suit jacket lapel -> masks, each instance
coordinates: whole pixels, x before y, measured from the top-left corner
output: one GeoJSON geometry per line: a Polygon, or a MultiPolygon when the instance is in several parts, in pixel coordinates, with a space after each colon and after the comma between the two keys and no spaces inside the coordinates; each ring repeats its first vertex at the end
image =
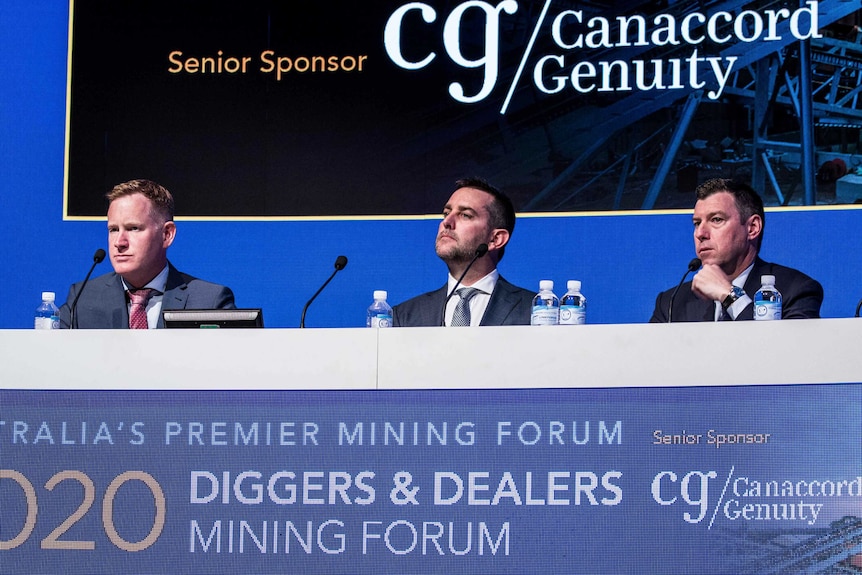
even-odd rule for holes
{"type": "Polygon", "coordinates": [[[758,257],[755,261],[754,265],[746,281],[743,289],[751,298],[753,300],[754,296],[761,286],[761,276],[769,273],[768,264],[758,257]]]}
{"type": "Polygon", "coordinates": [[[112,329],[128,329],[129,325],[128,308],[126,298],[124,285],[120,276],[114,273],[107,278],[105,285],[105,296],[108,300],[105,308],[106,312],[110,314],[110,324],[112,329]]]}
{"type": "Polygon", "coordinates": [[[505,320],[518,303],[518,299],[516,295],[512,293],[512,286],[500,276],[497,281],[494,289],[491,295],[488,305],[479,325],[503,325],[505,320]]]}
{"type": "Polygon", "coordinates": [[[444,306],[447,294],[447,285],[445,285],[437,290],[428,294],[432,304],[425,309],[422,325],[435,326],[443,326],[444,314],[444,306]]]}
{"type": "MultiPolygon", "coordinates": [[[[162,301],[162,310],[172,310],[185,309],[188,296],[187,285],[181,273],[169,263],[169,272],[162,301]]],[[[158,328],[164,328],[163,319],[160,314],[158,322],[158,328]]]]}

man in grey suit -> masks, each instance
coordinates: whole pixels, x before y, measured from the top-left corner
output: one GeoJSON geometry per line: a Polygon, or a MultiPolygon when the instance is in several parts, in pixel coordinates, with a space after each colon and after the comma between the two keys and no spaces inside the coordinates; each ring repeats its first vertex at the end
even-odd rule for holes
{"type": "Polygon", "coordinates": [[[161,317],[161,310],[186,309],[235,309],[233,293],[229,288],[200,280],[178,271],[167,259],[167,250],[176,238],[173,197],[167,189],[150,180],[133,180],[115,186],[107,195],[109,206],[107,215],[109,252],[114,272],[92,279],[82,293],[83,281],[71,286],[66,302],[59,311],[61,328],[120,329],[149,329],[164,327],[161,317]],[[74,310],[70,306],[80,294],[74,310]]]}
{"type": "Polygon", "coordinates": [[[456,181],[455,190],[443,210],[443,219],[438,228],[435,247],[437,255],[446,263],[449,271],[448,281],[442,288],[415,297],[393,307],[393,326],[400,327],[467,325],[472,326],[529,325],[533,292],[512,285],[500,276],[497,268],[515,226],[515,211],[510,199],[496,188],[480,178],[469,178],[456,181]],[[487,245],[487,254],[476,256],[482,244],[487,245]],[[456,284],[459,289],[446,301],[456,284]],[[467,271],[459,285],[458,279],[467,271]]]}

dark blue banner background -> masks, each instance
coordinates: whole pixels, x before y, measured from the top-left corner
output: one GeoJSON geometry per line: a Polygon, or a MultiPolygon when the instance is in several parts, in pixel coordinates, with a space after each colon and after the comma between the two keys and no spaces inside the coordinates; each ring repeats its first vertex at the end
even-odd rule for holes
{"type": "Polygon", "coordinates": [[[862,385],[826,385],[659,389],[346,392],[60,392],[0,391],[0,549],[3,573],[424,573],[735,573],[798,572],[804,564],[828,567],[862,552],[862,385]],[[84,501],[92,502],[75,523],[50,536],[84,501]],[[92,541],[92,549],[50,549],[65,541],[92,541]],[[35,525],[25,539],[28,512],[36,508],[35,525]],[[164,524],[158,517],[163,493],[164,524]]]}

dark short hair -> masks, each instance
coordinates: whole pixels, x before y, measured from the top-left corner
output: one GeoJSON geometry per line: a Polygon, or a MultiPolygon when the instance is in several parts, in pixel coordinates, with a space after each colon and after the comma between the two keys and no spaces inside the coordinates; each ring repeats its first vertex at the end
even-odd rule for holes
{"type": "Polygon", "coordinates": [[[144,179],[135,179],[114,186],[111,191],[106,194],[106,198],[109,204],[119,198],[136,194],[140,194],[146,197],[151,202],[153,214],[160,216],[166,221],[172,221],[174,218],[174,200],[170,192],[162,186],[152,181],[144,179]]]}
{"type": "Polygon", "coordinates": [[[752,187],[742,182],[733,179],[715,178],[707,181],[698,186],[695,191],[697,200],[703,200],[717,193],[725,192],[732,195],[741,221],[745,222],[753,215],[760,216],[762,224],[761,233],[757,240],[756,246],[759,252],[762,241],[765,224],[765,214],[763,200],[752,187]]]}
{"type": "MultiPolygon", "coordinates": [[[[479,177],[468,177],[456,180],[453,192],[463,188],[473,188],[487,193],[492,196],[493,200],[489,207],[490,219],[490,224],[493,229],[504,229],[508,231],[511,239],[515,225],[516,217],[514,206],[510,198],[497,188],[484,179],[479,177]]],[[[504,256],[505,246],[499,250],[498,261],[504,256]]]]}

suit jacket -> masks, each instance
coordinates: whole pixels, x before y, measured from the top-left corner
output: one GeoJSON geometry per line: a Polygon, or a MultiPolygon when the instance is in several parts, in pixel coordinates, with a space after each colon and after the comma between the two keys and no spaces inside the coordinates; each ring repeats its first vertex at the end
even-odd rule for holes
{"type": "MultiPolygon", "coordinates": [[[[529,325],[534,294],[528,290],[515,286],[499,276],[480,324],[484,326],[519,325],[529,325]]],[[[446,299],[448,286],[445,285],[437,290],[420,295],[395,306],[393,310],[393,326],[400,327],[443,326],[444,303],[446,299]]]]}
{"type": "MultiPolygon", "coordinates": [[[[782,295],[782,319],[819,318],[823,296],[823,288],[817,281],[797,270],[763,261],[758,256],[743,288],[752,300],[761,286],[761,275],[774,275],[776,279],[775,286],[782,295]]],[[[672,320],[678,322],[714,321],[715,307],[714,302],[700,299],[692,292],[692,281],[682,285],[673,301],[672,320]]],[[[650,322],[667,323],[668,308],[673,288],[658,295],[654,312],[650,322]]],[[[736,320],[754,320],[753,301],[737,316],[736,320]]]]}
{"type": "MultiPolygon", "coordinates": [[[[90,280],[78,301],[75,315],[77,327],[83,329],[128,329],[129,325],[128,305],[121,277],[112,272],[90,280]]],[[[234,296],[229,288],[201,280],[180,272],[169,263],[169,271],[162,303],[162,310],[192,309],[235,309],[234,296]]],[[[69,328],[71,316],[71,305],[82,286],[82,281],[71,286],[68,296],[60,311],[60,324],[63,329],[69,328]]],[[[160,316],[157,328],[164,328],[163,320],[160,316]]]]}

